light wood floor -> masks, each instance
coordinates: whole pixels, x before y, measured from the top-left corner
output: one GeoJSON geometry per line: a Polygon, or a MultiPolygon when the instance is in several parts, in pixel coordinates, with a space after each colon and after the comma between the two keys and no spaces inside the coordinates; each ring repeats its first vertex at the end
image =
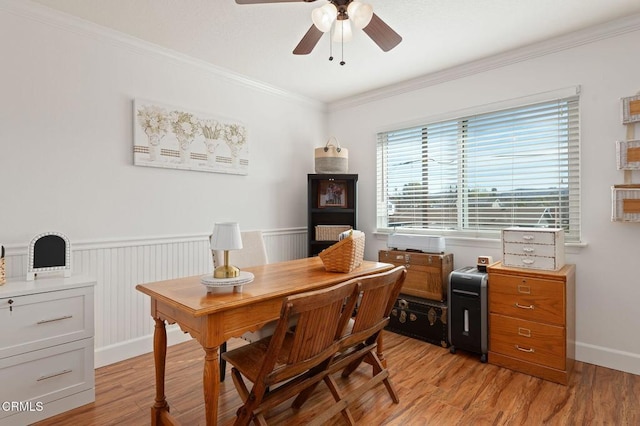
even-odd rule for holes
{"type": "MultiPolygon", "coordinates": [[[[480,362],[478,356],[458,351],[454,356],[446,349],[385,331],[385,351],[392,380],[400,396],[400,404],[393,404],[383,385],[366,394],[350,407],[356,421],[363,425],[623,425],[640,426],[640,376],[578,362],[567,387],[480,362]]],[[[103,425],[149,425],[150,410],[154,397],[154,370],[152,353],[96,370],[96,402],[39,423],[38,425],[74,426],[103,425]]],[[[204,408],[201,382],[204,352],[195,341],[191,341],[168,348],[166,391],[172,414],[185,426],[204,425],[204,408]]],[[[284,405],[270,412],[267,420],[274,424],[303,424],[333,401],[325,385],[321,384],[304,407],[298,413],[284,405]]],[[[232,425],[235,411],[241,404],[228,373],[227,379],[221,386],[219,424],[232,425]]],[[[370,367],[362,366],[347,380],[338,378],[338,384],[347,389],[370,375],[370,367]]],[[[330,424],[344,424],[339,413],[330,424]]],[[[230,347],[242,344],[235,340],[230,342],[230,347]]]]}

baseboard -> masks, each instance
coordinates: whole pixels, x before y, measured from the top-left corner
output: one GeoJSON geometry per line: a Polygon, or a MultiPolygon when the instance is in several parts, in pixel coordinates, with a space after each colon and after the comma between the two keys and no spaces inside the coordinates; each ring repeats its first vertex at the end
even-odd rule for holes
{"type": "Polygon", "coordinates": [[[640,354],[616,350],[599,346],[576,342],[576,360],[637,375],[640,375],[640,354]]]}
{"type": "MultiPolygon", "coordinates": [[[[97,349],[95,352],[94,364],[96,368],[102,367],[111,364],[148,353],[153,352],[153,334],[133,339],[97,349]]],[[[188,333],[184,333],[177,325],[167,326],[167,345],[170,346],[190,340],[192,338],[188,333]]]]}

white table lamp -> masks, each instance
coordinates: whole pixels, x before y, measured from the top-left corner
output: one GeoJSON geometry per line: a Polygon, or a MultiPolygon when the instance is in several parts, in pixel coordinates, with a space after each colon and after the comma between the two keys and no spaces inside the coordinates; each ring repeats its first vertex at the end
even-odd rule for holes
{"type": "Polygon", "coordinates": [[[240,272],[239,268],[229,265],[229,250],[238,250],[243,248],[239,224],[234,222],[229,222],[225,223],[215,223],[210,245],[211,250],[224,250],[224,264],[214,269],[214,278],[234,278],[239,276],[240,272]]]}

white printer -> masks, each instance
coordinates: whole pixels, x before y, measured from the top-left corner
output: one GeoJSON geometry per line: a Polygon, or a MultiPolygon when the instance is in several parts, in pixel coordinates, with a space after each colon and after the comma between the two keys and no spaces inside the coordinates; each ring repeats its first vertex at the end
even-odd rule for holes
{"type": "Polygon", "coordinates": [[[387,245],[388,249],[405,250],[414,250],[429,253],[445,253],[445,241],[444,237],[438,236],[432,236],[411,234],[394,233],[388,236],[387,245]]]}

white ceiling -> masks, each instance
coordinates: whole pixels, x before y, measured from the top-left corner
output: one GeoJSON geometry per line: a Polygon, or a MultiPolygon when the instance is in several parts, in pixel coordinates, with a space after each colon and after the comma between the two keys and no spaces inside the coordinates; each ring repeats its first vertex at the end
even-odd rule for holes
{"type": "Polygon", "coordinates": [[[205,61],[263,83],[323,102],[331,102],[499,53],[640,12],[640,0],[364,0],[372,5],[376,14],[403,37],[403,42],[386,54],[360,30],[355,30],[353,41],[344,45],[345,66],[340,66],[340,45],[334,43],[334,61],[329,61],[329,37],[326,33],[311,54],[304,56],[292,55],[292,51],[311,25],[311,10],[326,3],[322,0],[311,3],[295,2],[249,5],[237,5],[234,0],[31,0],[39,3],[205,61]]]}

